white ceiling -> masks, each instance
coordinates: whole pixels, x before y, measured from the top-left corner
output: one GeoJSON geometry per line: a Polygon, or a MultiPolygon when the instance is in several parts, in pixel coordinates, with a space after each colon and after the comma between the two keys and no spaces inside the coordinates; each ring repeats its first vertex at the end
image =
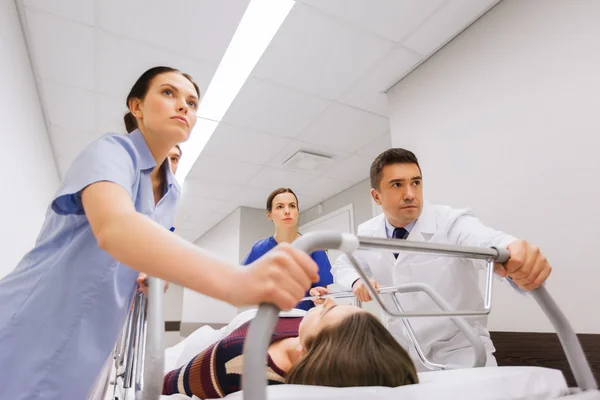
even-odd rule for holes
{"type": "MultiPolygon", "coordinates": [[[[177,220],[177,233],[190,240],[196,239],[239,206],[263,208],[268,192],[279,186],[292,187],[299,196],[300,206],[306,209],[367,178],[370,163],[377,154],[391,145],[385,91],[469,25],[500,0],[298,0],[231,106],[188,176],[177,220]],[[333,164],[312,172],[290,170],[281,164],[299,149],[333,156],[333,164]]],[[[204,93],[250,0],[17,0],[19,5],[41,95],[44,110],[59,169],[63,175],[78,151],[103,132],[123,132],[122,117],[126,110],[125,99],[132,84],[143,71],[155,65],[169,65],[191,74],[204,93]]]]}

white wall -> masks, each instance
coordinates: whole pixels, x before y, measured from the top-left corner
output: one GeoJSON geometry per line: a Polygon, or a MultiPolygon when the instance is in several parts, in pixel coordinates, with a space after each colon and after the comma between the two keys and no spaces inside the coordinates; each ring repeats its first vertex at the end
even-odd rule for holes
{"type": "Polygon", "coordinates": [[[0,167],[5,178],[0,203],[3,214],[0,226],[0,278],[12,270],[27,251],[32,248],[42,225],[47,207],[60,182],[44,120],[31,66],[14,0],[0,0],[0,98],[0,148],[3,154],[0,158],[0,167]]]}
{"type": "Polygon", "coordinates": [[[358,225],[373,217],[372,199],[370,193],[370,183],[368,178],[338,194],[322,202],[323,210],[320,214],[316,206],[301,212],[299,220],[299,225],[305,224],[318,218],[322,215],[327,214],[349,204],[353,204],[354,222],[354,228],[356,233],[358,225]]]}
{"type": "MultiPolygon", "coordinates": [[[[597,290],[600,274],[597,252],[600,221],[600,185],[598,180],[600,173],[600,126],[598,97],[600,92],[600,54],[598,50],[600,2],[585,0],[505,0],[388,92],[393,146],[414,150],[422,163],[425,194],[429,201],[449,204],[457,207],[470,206],[488,224],[540,245],[555,269],[547,286],[578,332],[600,333],[597,305],[600,301],[597,290]]],[[[540,331],[552,329],[531,298],[523,298],[496,284],[495,306],[490,319],[491,330],[540,331]]]]}
{"type": "MultiPolygon", "coordinates": [[[[239,255],[240,209],[238,208],[217,225],[195,242],[196,245],[219,256],[223,259],[235,263],[239,263],[239,255]]],[[[231,305],[187,289],[184,289],[182,315],[182,323],[215,323],[219,324],[224,323],[228,323],[237,313],[237,309],[231,305]]]]}

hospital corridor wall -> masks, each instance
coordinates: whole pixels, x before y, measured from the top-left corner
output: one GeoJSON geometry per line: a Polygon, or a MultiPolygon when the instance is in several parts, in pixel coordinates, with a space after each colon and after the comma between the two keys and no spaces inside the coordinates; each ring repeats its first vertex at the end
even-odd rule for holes
{"type": "Polygon", "coordinates": [[[3,155],[0,159],[0,166],[6,178],[0,198],[0,208],[3,214],[0,226],[0,278],[9,273],[16,265],[27,251],[32,248],[42,225],[47,207],[59,184],[59,176],[42,110],[29,56],[14,0],[0,0],[0,88],[0,147],[3,151],[3,155]]]}
{"type": "MultiPolygon", "coordinates": [[[[418,68],[388,91],[392,145],[414,150],[422,165],[425,196],[430,202],[470,208],[487,224],[539,245],[554,268],[547,286],[577,331],[590,344],[584,346],[597,373],[600,369],[600,321],[598,314],[600,271],[597,254],[600,220],[599,148],[600,144],[598,102],[600,90],[600,54],[597,50],[600,33],[600,2],[584,0],[504,0],[418,68]]],[[[516,295],[508,286],[496,284],[489,324],[493,337],[499,338],[501,332],[533,347],[552,336],[538,334],[534,342],[526,333],[554,331],[531,297],[516,295]]]]}
{"type": "MultiPolygon", "coordinates": [[[[243,260],[253,244],[257,241],[273,234],[273,225],[268,221],[265,210],[243,207],[239,207],[210,230],[195,241],[195,245],[213,253],[222,258],[234,263],[239,263],[243,260]]],[[[181,325],[173,324],[174,330],[170,330],[167,323],[167,334],[168,340],[171,344],[175,339],[174,334],[184,337],[204,325],[209,325],[215,328],[219,328],[227,324],[236,314],[242,310],[221,301],[208,297],[187,289],[183,289],[181,301],[181,325]]],[[[173,316],[177,306],[177,300],[173,299],[169,305],[173,308],[169,311],[173,316]]]]}

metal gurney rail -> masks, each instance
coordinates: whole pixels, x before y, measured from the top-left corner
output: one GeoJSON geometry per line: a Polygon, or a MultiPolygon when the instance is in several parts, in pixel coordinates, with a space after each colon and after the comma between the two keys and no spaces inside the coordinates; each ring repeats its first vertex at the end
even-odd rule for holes
{"type": "MultiPolygon", "coordinates": [[[[451,317],[488,314],[491,309],[491,295],[494,261],[505,262],[509,259],[508,251],[501,249],[474,248],[413,242],[395,239],[358,238],[354,236],[335,232],[313,232],[302,236],[294,242],[293,246],[309,253],[321,249],[339,249],[347,255],[360,276],[365,280],[370,294],[387,314],[399,317],[428,316],[447,316],[451,317]],[[397,311],[392,310],[382,301],[381,296],[392,291],[408,292],[417,291],[424,291],[435,301],[439,296],[432,288],[424,284],[409,284],[384,289],[379,293],[373,288],[352,253],[359,248],[364,249],[434,253],[449,256],[485,259],[488,263],[484,309],[476,311],[470,310],[449,310],[446,304],[436,301],[442,310],[438,312],[426,313],[405,313],[396,305],[397,311]]],[[[142,339],[146,336],[145,345],[134,347],[145,353],[143,365],[137,364],[135,398],[145,400],[159,400],[162,389],[164,361],[163,335],[164,331],[163,304],[163,284],[161,280],[151,277],[149,281],[149,292],[146,328],[139,330],[142,339]],[[143,367],[143,379],[140,378],[141,367],[143,367]]],[[[242,380],[243,400],[267,400],[267,379],[264,365],[268,347],[280,310],[272,304],[261,304],[255,318],[251,323],[244,345],[244,363],[242,380]]],[[[597,393],[597,384],[576,335],[568,321],[544,287],[532,291],[533,296],[551,322],[557,333],[578,386],[582,390],[590,394],[597,393]]],[[[465,332],[460,325],[461,318],[455,318],[459,327],[465,332]]],[[[141,322],[143,326],[143,312],[141,311],[141,322]]],[[[479,350],[475,344],[476,355],[479,350]]],[[[481,342],[478,337],[475,342],[481,342]]]]}
{"type": "MultiPolygon", "coordinates": [[[[364,279],[370,293],[387,314],[399,317],[433,315],[432,313],[418,314],[394,312],[388,308],[366,278],[356,259],[351,253],[359,248],[368,249],[381,249],[399,251],[427,252],[459,257],[488,259],[488,265],[494,262],[506,262],[509,258],[509,252],[503,249],[485,249],[423,243],[389,239],[358,238],[354,236],[335,232],[314,232],[302,236],[294,242],[293,246],[309,253],[321,249],[338,249],[347,254],[360,276],[364,279]]],[[[270,339],[280,310],[272,304],[261,304],[258,312],[249,329],[244,346],[244,364],[242,386],[245,400],[260,400],[267,399],[267,381],[264,361],[270,339]]],[[[533,296],[551,322],[558,336],[578,386],[582,391],[597,391],[598,386],[575,333],[565,316],[543,286],[531,292],[533,296]]],[[[485,301],[487,310],[475,313],[441,312],[434,315],[477,315],[488,313],[491,305],[491,284],[493,268],[489,268],[485,301]]]]}

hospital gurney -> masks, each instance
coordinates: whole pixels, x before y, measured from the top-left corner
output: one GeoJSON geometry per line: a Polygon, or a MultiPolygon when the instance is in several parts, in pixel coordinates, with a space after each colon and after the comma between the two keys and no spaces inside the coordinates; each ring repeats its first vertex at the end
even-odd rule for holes
{"type": "MultiPolygon", "coordinates": [[[[398,317],[444,316],[449,317],[466,333],[460,317],[487,314],[491,311],[491,301],[494,261],[506,262],[509,255],[505,249],[487,249],[402,241],[395,239],[360,238],[350,235],[333,232],[313,232],[305,235],[294,241],[293,246],[309,253],[319,249],[338,249],[347,254],[357,271],[366,282],[371,295],[387,314],[398,317]],[[425,252],[457,257],[485,259],[488,263],[483,310],[450,310],[433,288],[421,283],[401,285],[378,292],[370,285],[352,252],[360,248],[395,251],[425,252]],[[424,291],[440,306],[441,310],[427,313],[406,313],[397,303],[395,312],[382,301],[381,295],[389,294],[386,290],[394,292],[424,291]]],[[[242,391],[227,397],[247,400],[316,398],[315,394],[323,394],[322,398],[378,398],[382,399],[403,398],[431,398],[431,393],[414,395],[423,384],[405,386],[396,388],[335,388],[308,386],[284,385],[267,388],[266,370],[264,366],[269,341],[280,311],[275,305],[262,304],[250,326],[244,348],[244,367],[242,381],[242,391]],[[292,392],[285,387],[294,386],[292,392]]],[[[144,360],[132,363],[140,368],[131,368],[140,375],[143,368],[143,377],[135,378],[135,399],[155,400],[160,398],[163,378],[163,345],[164,321],[162,317],[162,281],[150,277],[146,328],[137,328],[141,339],[146,335],[145,345],[137,345],[135,354],[145,354],[144,360]]],[[[563,390],[557,386],[551,396],[530,396],[526,393],[516,398],[558,398],[600,400],[600,395],[597,384],[575,333],[567,320],[543,286],[531,293],[555,328],[576,381],[578,387],[563,390]]],[[[482,379],[482,387],[489,387],[495,375],[503,374],[506,379],[533,378],[521,387],[526,388],[535,383],[536,375],[542,375],[550,382],[563,374],[558,371],[533,367],[500,367],[430,372],[436,379],[419,379],[423,382],[457,380],[461,375],[469,378],[461,384],[462,398],[479,398],[472,389],[482,379]]],[[[471,340],[472,333],[466,335],[474,345],[475,354],[482,352],[485,361],[485,351],[478,349],[478,340],[471,340]]],[[[445,390],[436,394],[434,398],[450,398],[445,390]]],[[[445,369],[446,366],[435,365],[427,360],[431,369],[445,369]]],[[[418,355],[423,359],[417,341],[412,340],[418,355]]],[[[474,366],[482,365],[481,356],[476,356],[474,366]]],[[[503,386],[510,386],[513,381],[507,381],[503,386]]],[[[412,331],[409,324],[404,324],[408,331],[412,331]]]]}

